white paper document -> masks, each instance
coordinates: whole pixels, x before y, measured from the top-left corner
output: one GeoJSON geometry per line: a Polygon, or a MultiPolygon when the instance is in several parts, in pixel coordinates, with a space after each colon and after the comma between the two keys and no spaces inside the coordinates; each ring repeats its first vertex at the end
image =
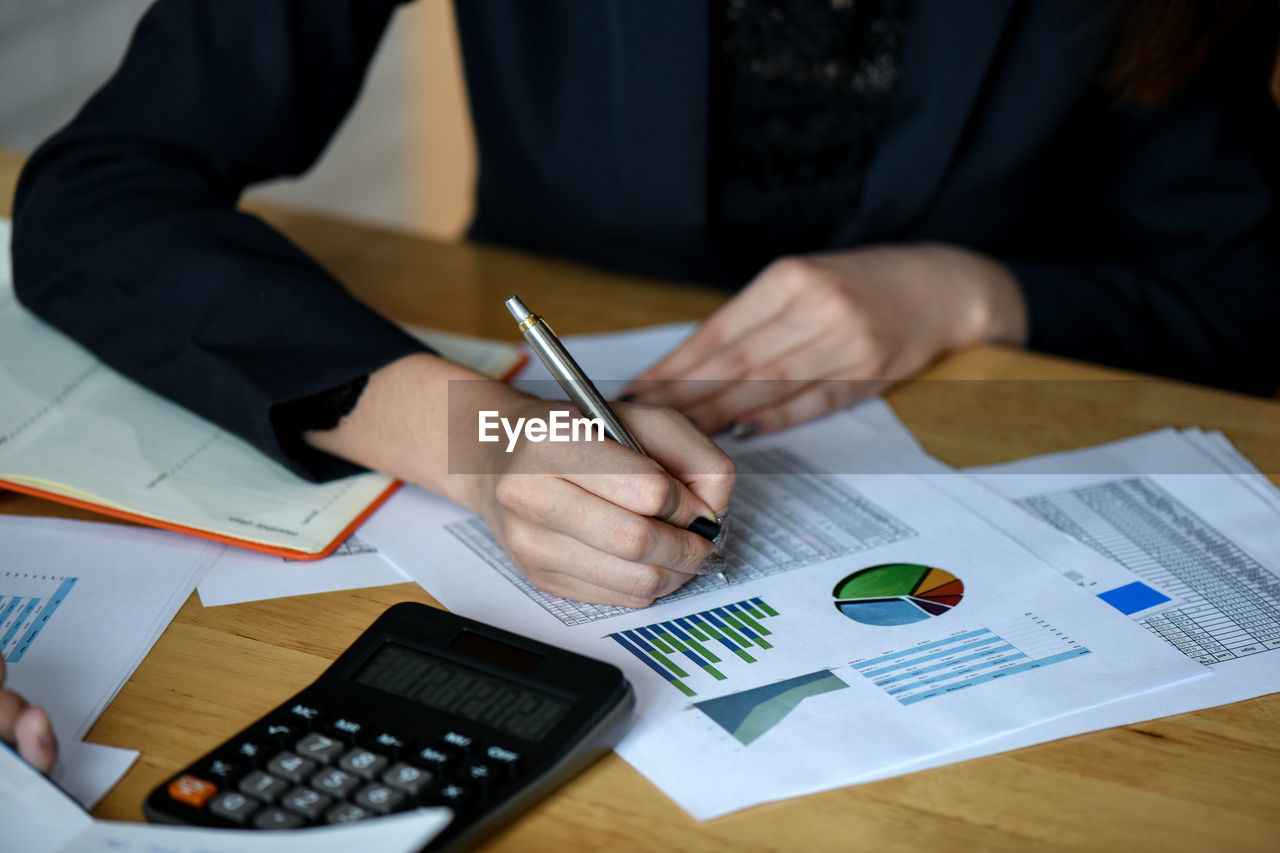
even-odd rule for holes
{"type": "Polygon", "coordinates": [[[421,491],[404,489],[361,530],[366,538],[452,610],[610,661],[621,667],[638,690],[638,722],[617,751],[694,816],[705,819],[759,803],[832,787],[1129,694],[1205,673],[1204,668],[1173,651],[1095,596],[1068,582],[1035,555],[913,474],[830,475],[825,470],[875,469],[877,460],[850,459],[850,454],[877,452],[856,408],[776,436],[730,443],[741,476],[733,501],[727,586],[713,575],[701,577],[644,611],[563,600],[535,589],[515,570],[479,519],[421,491]]]}
{"type": "Polygon", "coordinates": [[[201,603],[208,607],[291,596],[369,587],[405,582],[410,579],[379,554],[376,548],[353,534],[329,556],[318,560],[296,561],[227,546],[216,558],[197,586],[201,603]]]}
{"type": "Polygon", "coordinates": [[[1110,444],[973,470],[975,479],[1129,571],[1133,580],[1105,597],[1153,635],[1214,671],[1212,678],[1159,691],[1089,713],[1075,722],[1097,728],[1189,711],[1280,691],[1280,518],[1271,502],[1258,495],[1261,483],[1246,484],[1245,474],[1231,473],[1192,446],[1195,441],[1170,429],[1110,444]],[[1151,616],[1138,607],[1162,589],[1178,601],[1151,616]]]}
{"type": "Polygon", "coordinates": [[[440,806],[343,826],[281,831],[218,830],[94,820],[8,749],[0,749],[0,842],[5,850],[26,853],[293,853],[346,853],[363,850],[384,853],[414,853],[437,836],[450,823],[452,811],[440,806]]]}
{"type": "Polygon", "coordinates": [[[5,559],[0,571],[0,651],[8,665],[5,686],[48,710],[59,738],[67,747],[53,778],[87,797],[101,796],[105,778],[99,771],[78,767],[71,744],[82,737],[129,677],[189,595],[200,574],[220,549],[218,545],[178,534],[114,525],[49,519],[0,517],[5,559]]]}

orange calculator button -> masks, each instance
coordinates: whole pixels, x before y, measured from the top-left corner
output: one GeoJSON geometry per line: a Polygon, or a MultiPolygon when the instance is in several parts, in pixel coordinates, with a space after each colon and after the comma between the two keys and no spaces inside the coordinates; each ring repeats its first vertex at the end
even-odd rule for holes
{"type": "Polygon", "coordinates": [[[203,807],[208,800],[220,789],[212,783],[189,774],[185,774],[172,781],[168,787],[169,796],[178,801],[186,803],[195,807],[203,807]]]}

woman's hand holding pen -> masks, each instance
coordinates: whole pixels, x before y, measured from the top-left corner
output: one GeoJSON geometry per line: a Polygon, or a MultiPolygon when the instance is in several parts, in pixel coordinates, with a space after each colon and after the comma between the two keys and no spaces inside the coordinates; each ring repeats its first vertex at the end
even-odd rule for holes
{"type": "MultiPolygon", "coordinates": [[[[620,404],[614,408],[649,455],[643,456],[611,440],[561,444],[523,442],[511,453],[494,454],[489,461],[497,466],[482,482],[478,509],[510,556],[534,584],[545,591],[574,600],[644,608],[700,574],[714,550],[713,543],[686,528],[698,518],[713,522],[726,511],[735,477],[733,463],[688,420],[670,409],[620,404]]],[[[514,414],[545,417],[549,409],[566,405],[531,399],[514,414]]]]}
{"type": "Polygon", "coordinates": [[[685,528],[698,516],[712,520],[727,509],[736,474],[731,460],[686,418],[666,408],[622,404],[617,411],[649,454],[647,458],[609,439],[564,443],[517,441],[509,454],[506,441],[478,442],[478,411],[494,411],[509,419],[546,415],[552,408],[565,409],[568,404],[535,399],[468,369],[425,353],[400,359],[372,373],[356,407],[334,430],[307,432],[304,437],[313,446],[435,492],[481,515],[510,556],[535,585],[550,593],[588,602],[640,607],[694,578],[714,549],[711,542],[685,528]]]}
{"type": "Polygon", "coordinates": [[[0,656],[0,739],[13,746],[21,757],[42,772],[49,773],[57,757],[57,744],[49,716],[43,708],[31,705],[17,693],[2,688],[5,678],[5,660],[0,656]]]}
{"type": "Polygon", "coordinates": [[[1025,307],[1013,275],[999,263],[975,252],[938,244],[878,247],[784,258],[765,268],[744,290],[701,325],[692,337],[636,380],[629,389],[636,400],[678,408],[709,434],[731,427],[743,433],[772,432],[819,416],[882,390],[886,385],[909,377],[946,352],[984,341],[1024,343],[1026,335],[1025,307]]]}

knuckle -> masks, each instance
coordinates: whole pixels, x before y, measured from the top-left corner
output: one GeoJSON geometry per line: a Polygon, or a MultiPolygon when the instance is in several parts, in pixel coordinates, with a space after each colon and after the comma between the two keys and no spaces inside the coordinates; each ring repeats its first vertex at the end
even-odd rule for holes
{"type": "Polygon", "coordinates": [[[507,475],[498,477],[494,487],[494,498],[502,506],[511,509],[521,509],[529,498],[521,477],[507,475]]]}
{"type": "Polygon", "coordinates": [[[654,474],[635,477],[632,481],[632,491],[629,508],[638,514],[649,517],[661,516],[667,509],[671,498],[671,482],[664,476],[654,474]]]}
{"type": "Polygon", "coordinates": [[[663,593],[666,581],[666,575],[661,569],[651,566],[642,566],[633,576],[630,588],[625,592],[632,596],[652,601],[663,593]]]}
{"type": "Polygon", "coordinates": [[[651,523],[635,516],[621,520],[614,524],[606,535],[610,552],[629,562],[638,562],[647,554],[653,542],[654,536],[651,523]]]}
{"type": "Polygon", "coordinates": [[[807,258],[799,256],[788,256],[777,259],[768,266],[767,273],[776,281],[778,286],[792,293],[797,292],[809,286],[816,276],[817,269],[815,264],[807,258]]]}

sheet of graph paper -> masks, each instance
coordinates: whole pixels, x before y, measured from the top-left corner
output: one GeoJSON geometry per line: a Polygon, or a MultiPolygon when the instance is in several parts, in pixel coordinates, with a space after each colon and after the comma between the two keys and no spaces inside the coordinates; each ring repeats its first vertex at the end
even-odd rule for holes
{"type": "MultiPolygon", "coordinates": [[[[1180,655],[923,479],[899,471],[855,408],[776,436],[725,443],[742,475],[733,500],[734,529],[726,548],[729,584],[705,575],[645,610],[585,605],[541,593],[511,565],[480,519],[418,490],[402,490],[360,532],[451,610],[616,663],[629,676],[638,693],[638,721],[617,751],[691,814],[705,819],[767,801],[847,784],[877,771],[950,750],[1155,686],[1203,675],[1204,668],[1180,655]],[[829,470],[877,469],[892,473],[827,474],[829,470]]],[[[900,435],[883,441],[902,448],[900,435]]]]}

